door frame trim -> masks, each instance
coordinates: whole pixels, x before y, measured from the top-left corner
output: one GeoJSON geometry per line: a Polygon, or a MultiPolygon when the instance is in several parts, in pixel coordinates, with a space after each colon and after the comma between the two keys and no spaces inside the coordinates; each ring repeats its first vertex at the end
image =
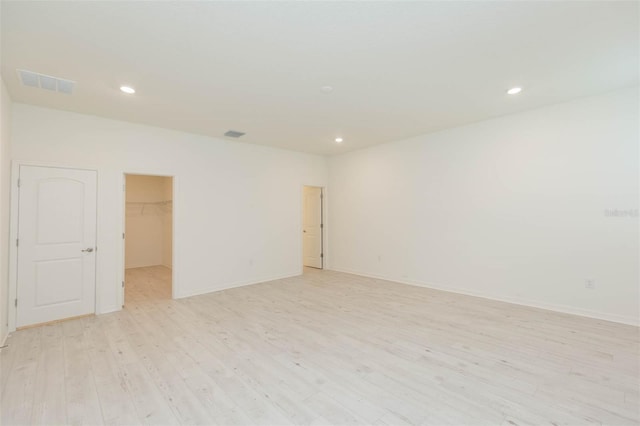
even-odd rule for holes
{"type": "MultiPolygon", "coordinates": [[[[8,268],[9,282],[7,306],[8,324],[7,332],[10,333],[16,331],[17,316],[17,306],[9,301],[17,299],[17,290],[18,282],[17,278],[18,262],[18,247],[13,242],[18,238],[19,206],[19,192],[18,183],[20,167],[24,166],[80,170],[92,171],[96,172],[96,247],[99,239],[98,214],[99,186],[99,170],[95,168],[78,167],[66,164],[33,161],[17,160],[12,160],[10,181],[11,185],[10,196],[9,239],[9,255],[8,268]]],[[[94,304],[94,313],[97,313],[99,294],[97,286],[97,275],[100,252],[96,250],[96,267],[94,273],[94,283],[95,287],[94,304]]]]}
{"type": "MultiPolygon", "coordinates": [[[[179,279],[178,270],[178,257],[176,231],[176,210],[177,212],[175,200],[179,189],[179,177],[175,174],[170,172],[166,173],[157,170],[151,171],[145,171],[137,170],[133,171],[125,170],[120,175],[121,201],[120,212],[121,216],[120,225],[120,235],[125,234],[126,220],[126,193],[125,189],[126,181],[126,175],[133,175],[163,177],[168,177],[172,178],[172,260],[171,264],[172,280],[172,299],[176,299],[180,297],[180,293],[178,290],[179,279]]],[[[125,246],[126,234],[124,238],[120,238],[119,269],[120,282],[125,282],[125,246]]],[[[125,301],[124,292],[121,288],[118,294],[118,308],[122,309],[125,301]]]]}
{"type": "Polygon", "coordinates": [[[329,269],[329,259],[327,255],[328,247],[328,234],[327,230],[328,216],[328,207],[327,186],[320,184],[316,185],[312,184],[302,184],[300,191],[300,199],[299,204],[300,208],[299,241],[299,256],[300,274],[304,273],[304,248],[303,239],[304,217],[304,187],[311,187],[320,188],[322,196],[321,205],[321,221],[323,225],[321,228],[322,270],[329,269]]]}

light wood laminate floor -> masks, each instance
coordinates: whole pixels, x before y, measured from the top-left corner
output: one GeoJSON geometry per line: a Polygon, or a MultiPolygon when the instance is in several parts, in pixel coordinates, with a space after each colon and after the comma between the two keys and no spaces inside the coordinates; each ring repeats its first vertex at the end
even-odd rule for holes
{"type": "Polygon", "coordinates": [[[10,335],[8,348],[1,351],[1,424],[280,424],[466,425],[585,424],[638,425],[639,328],[329,271],[309,270],[301,276],[179,300],[169,300],[170,271],[162,266],[127,271],[127,306],[123,311],[19,331],[10,335]]]}

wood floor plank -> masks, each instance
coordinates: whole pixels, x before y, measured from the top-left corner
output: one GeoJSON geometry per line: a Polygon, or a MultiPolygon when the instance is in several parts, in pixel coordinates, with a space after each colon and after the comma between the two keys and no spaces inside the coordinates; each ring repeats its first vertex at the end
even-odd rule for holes
{"type": "Polygon", "coordinates": [[[94,376],[90,363],[87,345],[84,334],[84,329],[81,321],[62,322],[65,369],[64,367],[65,386],[64,386],[68,423],[74,425],[102,425],[104,422],[94,376]]]}
{"type": "Polygon", "coordinates": [[[103,324],[111,324],[111,315],[106,316],[83,319],[84,335],[87,345],[88,357],[94,377],[103,417],[104,423],[109,425],[130,424],[140,424],[137,416],[130,392],[125,382],[123,373],[119,369],[104,332],[103,324]]]}
{"type": "Polygon", "coordinates": [[[42,349],[42,328],[23,330],[18,333],[13,333],[8,340],[9,347],[2,351],[14,351],[14,362],[10,364],[1,364],[2,376],[7,378],[0,402],[1,424],[6,425],[22,425],[31,423],[33,405],[36,391],[35,387],[38,362],[42,349]]]}
{"type": "Polygon", "coordinates": [[[61,323],[42,326],[42,349],[39,356],[35,381],[35,392],[31,418],[31,422],[35,424],[68,424],[65,385],[65,362],[63,333],[61,323]]]}
{"type": "Polygon", "coordinates": [[[163,267],[128,269],[125,308],[122,312],[68,321],[12,333],[0,355],[1,424],[96,424],[329,425],[364,424],[387,425],[639,425],[640,341],[638,328],[625,325],[329,271],[309,269],[301,276],[171,301],[171,271],[163,267]]]}

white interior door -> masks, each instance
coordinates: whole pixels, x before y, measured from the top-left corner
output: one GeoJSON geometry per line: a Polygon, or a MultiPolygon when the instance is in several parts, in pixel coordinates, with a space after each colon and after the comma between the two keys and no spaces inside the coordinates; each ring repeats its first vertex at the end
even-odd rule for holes
{"type": "Polygon", "coordinates": [[[322,217],[322,188],[305,186],[303,192],[303,265],[318,268],[323,268],[323,249],[322,232],[323,228],[322,217]]]}
{"type": "Polygon", "coordinates": [[[45,167],[21,166],[19,176],[18,272],[17,293],[17,322],[18,327],[78,316],[95,312],[96,219],[96,205],[97,173],[93,171],[45,167]]]}

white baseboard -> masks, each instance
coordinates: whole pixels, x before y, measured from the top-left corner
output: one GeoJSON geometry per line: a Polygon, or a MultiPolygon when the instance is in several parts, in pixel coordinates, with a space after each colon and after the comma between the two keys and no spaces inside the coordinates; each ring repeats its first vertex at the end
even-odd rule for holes
{"type": "Polygon", "coordinates": [[[640,318],[636,318],[620,315],[595,311],[564,305],[511,297],[503,297],[495,296],[458,288],[453,288],[435,284],[384,276],[365,273],[359,271],[342,268],[331,268],[332,271],[347,273],[375,279],[379,279],[404,284],[471,296],[508,303],[557,312],[613,322],[636,326],[640,326],[640,318]]]}
{"type": "Polygon", "coordinates": [[[96,315],[101,315],[116,312],[122,310],[122,307],[115,306],[111,306],[104,309],[99,312],[96,312],[96,315]]]}
{"type": "MultiPolygon", "coordinates": [[[[280,275],[269,277],[263,279],[246,281],[242,281],[226,284],[221,287],[217,287],[212,289],[204,289],[182,295],[177,295],[175,299],[179,299],[201,295],[240,287],[254,285],[285,278],[289,278],[301,275],[302,271],[296,271],[296,272],[280,275]]],[[[116,306],[112,306],[101,310],[100,312],[96,312],[96,315],[101,315],[119,311],[123,308],[116,306]]],[[[163,265],[152,265],[155,266],[165,266],[163,265]]]]}
{"type": "Polygon", "coordinates": [[[289,278],[301,275],[301,271],[295,271],[297,272],[280,275],[265,278],[257,280],[242,281],[231,283],[222,284],[224,286],[209,289],[197,290],[197,291],[177,296],[176,299],[179,299],[212,293],[225,290],[241,287],[259,284],[277,280],[282,279],[289,278]]]}

